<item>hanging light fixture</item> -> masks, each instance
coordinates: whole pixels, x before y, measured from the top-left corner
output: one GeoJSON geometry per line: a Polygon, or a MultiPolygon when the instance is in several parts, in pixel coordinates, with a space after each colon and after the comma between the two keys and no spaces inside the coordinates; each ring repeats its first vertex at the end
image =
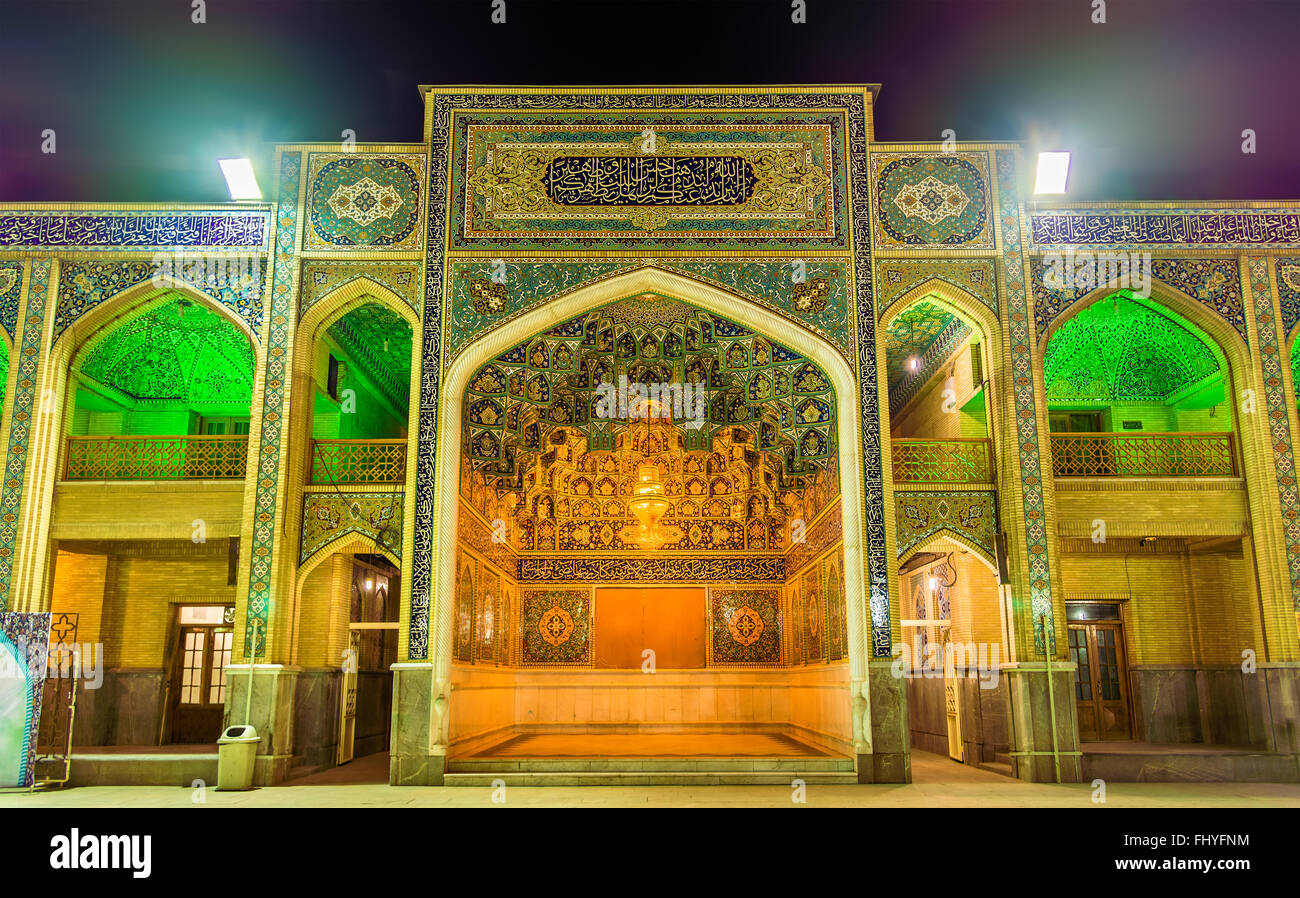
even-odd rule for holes
{"type": "Polygon", "coordinates": [[[623,451],[643,455],[637,467],[637,478],[632,487],[632,497],[627,507],[638,521],[620,530],[620,539],[625,543],[652,551],[682,538],[681,528],[661,523],[671,504],[664,496],[664,487],[658,467],[650,458],[650,448],[671,445],[665,437],[671,426],[668,411],[658,402],[645,399],[628,409],[630,424],[623,451]]]}

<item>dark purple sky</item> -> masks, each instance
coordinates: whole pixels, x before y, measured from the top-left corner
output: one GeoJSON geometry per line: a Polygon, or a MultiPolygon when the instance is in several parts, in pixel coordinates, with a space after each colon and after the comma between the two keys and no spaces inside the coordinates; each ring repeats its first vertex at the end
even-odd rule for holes
{"type": "Polygon", "coordinates": [[[789,0],[507,0],[508,24],[490,24],[490,0],[391,2],[383,0],[207,0],[207,25],[190,23],[190,0],[5,0],[0,35],[0,201],[212,201],[226,198],[215,159],[223,155],[256,155],[263,141],[333,141],[348,127],[363,141],[420,141],[419,83],[546,84],[619,84],[880,82],[876,135],[883,140],[936,140],[949,127],[963,140],[1005,139],[1075,151],[1070,199],[1300,199],[1300,0],[1107,0],[1107,24],[1091,24],[1091,0],[902,0],[850,3],[808,0],[808,25],[791,25],[789,0]],[[57,154],[41,154],[41,132],[51,127],[57,134],[57,154]],[[1258,153],[1241,153],[1241,131],[1256,130],[1258,153]]]}

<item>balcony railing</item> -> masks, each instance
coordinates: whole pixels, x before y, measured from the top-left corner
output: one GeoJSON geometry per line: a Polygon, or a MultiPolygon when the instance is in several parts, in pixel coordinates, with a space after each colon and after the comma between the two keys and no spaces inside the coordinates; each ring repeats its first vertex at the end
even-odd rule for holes
{"type": "Polygon", "coordinates": [[[1232,433],[1086,433],[1074,434],[1052,433],[1053,474],[1057,477],[1113,477],[1136,478],[1190,476],[1235,476],[1237,472],[1232,433]]]}
{"type": "Polygon", "coordinates": [[[64,481],[104,480],[198,480],[241,479],[245,477],[248,448],[248,436],[191,436],[68,436],[64,481]]]}
{"type": "Polygon", "coordinates": [[[893,441],[893,479],[895,483],[987,483],[993,480],[990,443],[986,438],[969,439],[897,439],[893,441]]]}
{"type": "Polygon", "coordinates": [[[407,440],[403,439],[385,440],[313,440],[309,483],[316,484],[337,483],[404,484],[407,440]]]}

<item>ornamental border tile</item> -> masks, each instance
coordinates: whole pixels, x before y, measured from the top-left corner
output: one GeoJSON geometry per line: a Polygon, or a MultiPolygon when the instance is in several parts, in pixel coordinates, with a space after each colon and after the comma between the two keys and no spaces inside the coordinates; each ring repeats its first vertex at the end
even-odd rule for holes
{"type": "Polygon", "coordinates": [[[11,420],[3,482],[0,486],[0,611],[6,610],[12,584],[11,579],[29,456],[31,431],[37,385],[37,374],[42,363],[43,340],[53,259],[33,259],[31,264],[25,320],[22,327],[21,349],[18,353],[16,386],[11,413],[11,420]]]}
{"type": "Polygon", "coordinates": [[[247,249],[265,252],[270,224],[270,211],[193,210],[153,211],[142,210],[32,211],[0,209],[0,250],[56,249],[60,251],[174,251],[184,249],[247,249]]]}
{"type": "Polygon", "coordinates": [[[1288,406],[1295,398],[1287,394],[1283,377],[1282,352],[1277,333],[1267,259],[1263,257],[1249,257],[1246,261],[1249,274],[1260,353],[1261,374],[1264,383],[1277,490],[1287,549],[1287,562],[1290,578],[1294,609],[1300,613],[1300,495],[1297,488],[1297,474],[1288,406]]]}
{"type": "Polygon", "coordinates": [[[274,273],[267,344],[259,450],[256,463],[256,482],[250,550],[248,596],[244,650],[246,658],[251,649],[254,658],[264,653],[271,597],[280,469],[284,431],[284,412],[290,332],[294,309],[294,284],[297,265],[295,250],[302,157],[301,152],[284,152],[281,158],[274,257],[274,273]],[[254,642],[255,623],[261,625],[254,642]]]}
{"type": "Polygon", "coordinates": [[[1035,649],[1039,652],[1055,651],[1055,636],[1040,448],[1034,378],[1033,352],[1036,347],[1032,335],[1020,230],[1021,223],[1015,151],[998,149],[996,155],[1003,248],[1002,257],[1009,328],[1013,394],[1018,432],[1018,457],[1030,584],[1030,598],[1035,649]],[[1041,617],[1046,617],[1047,627],[1043,626],[1041,617]]]}

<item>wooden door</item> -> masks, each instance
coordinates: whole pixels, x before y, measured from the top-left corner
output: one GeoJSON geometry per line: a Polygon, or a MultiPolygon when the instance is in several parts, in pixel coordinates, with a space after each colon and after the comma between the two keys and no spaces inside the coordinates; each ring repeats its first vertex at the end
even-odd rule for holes
{"type": "Polygon", "coordinates": [[[964,761],[964,747],[961,731],[961,684],[956,674],[950,629],[944,628],[942,640],[945,704],[949,757],[956,761],[964,761]]]}
{"type": "Polygon", "coordinates": [[[1080,739],[1084,741],[1106,741],[1127,740],[1131,738],[1128,705],[1126,664],[1121,623],[1117,621],[1070,623],[1068,632],[1070,655],[1076,666],[1076,698],[1080,739]]]}
{"type": "Polygon", "coordinates": [[[172,698],[170,742],[180,744],[214,743],[221,734],[227,683],[224,667],[230,663],[233,644],[233,629],[225,619],[227,615],[223,606],[192,606],[179,608],[176,657],[172,673],[170,691],[172,698]]]}
{"type": "Polygon", "coordinates": [[[358,656],[361,643],[361,630],[349,629],[349,647],[344,654],[340,704],[340,726],[336,762],[340,765],[350,762],[354,758],[358,680],[358,656]]]}

